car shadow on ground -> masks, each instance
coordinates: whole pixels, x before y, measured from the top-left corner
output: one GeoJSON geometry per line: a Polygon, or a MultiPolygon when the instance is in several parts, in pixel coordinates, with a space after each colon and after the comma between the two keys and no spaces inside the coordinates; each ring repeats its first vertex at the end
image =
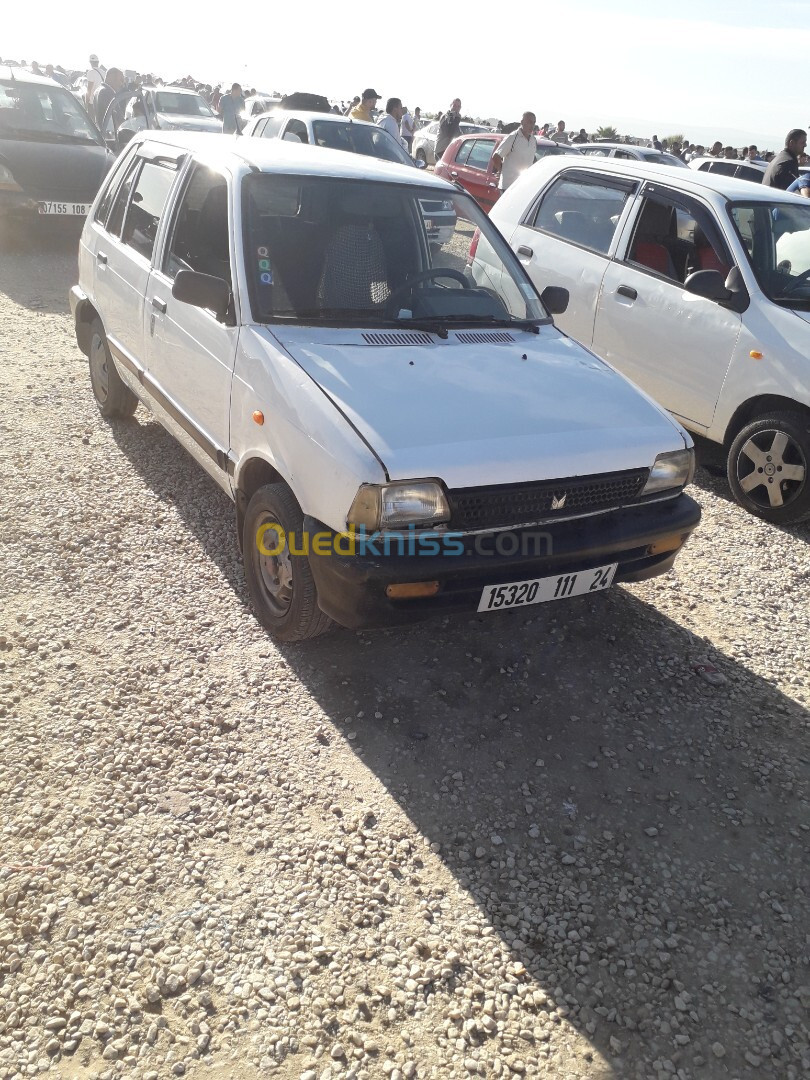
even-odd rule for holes
{"type": "Polygon", "coordinates": [[[65,282],[78,280],[78,250],[82,222],[35,218],[31,222],[6,224],[0,219],[0,252],[7,257],[0,260],[0,292],[16,303],[38,313],[49,314],[69,313],[68,287],[65,282]]]}
{"type": "MultiPolygon", "coordinates": [[[[732,494],[727,478],[725,457],[721,446],[698,436],[694,436],[698,466],[694,481],[695,487],[716,496],[731,506],[738,505],[732,494]]],[[[810,520],[797,525],[787,526],[768,524],[768,528],[773,529],[776,535],[781,532],[810,544],[810,520]]],[[[699,493],[695,496],[700,501],[699,493]]]]}
{"type": "MultiPolygon", "coordinates": [[[[798,1059],[796,1044],[782,1032],[799,1030],[806,837],[801,805],[802,759],[796,736],[808,713],[764,680],[628,590],[617,590],[518,613],[434,619],[411,628],[359,634],[343,631],[279,651],[326,715],[325,741],[342,740],[383,786],[452,877],[449,889],[428,876],[420,882],[427,920],[452,936],[459,924],[450,914],[457,888],[478,907],[480,927],[454,966],[455,983],[468,986],[475,1015],[482,1005],[482,956],[500,950],[495,983],[510,964],[512,983],[538,994],[524,1005],[575,1026],[594,1049],[575,1076],[649,1077],[654,1059],[698,1077],[759,1077],[765,1048],[771,1075],[785,1076],[798,1059]],[[479,934],[496,942],[482,949],[479,934]],[[710,1047],[722,1043],[722,1061],[710,1047]]],[[[213,483],[200,484],[198,467],[157,423],[137,421],[112,425],[116,442],[158,497],[170,501],[252,616],[235,541],[223,544],[223,529],[233,537],[233,507],[213,483]]],[[[543,1039],[527,1023],[526,1039],[513,1049],[521,1058],[543,1055],[543,1039]]],[[[385,828],[386,800],[374,809],[377,828],[385,828]]],[[[471,1046],[486,1046],[487,1033],[479,1028],[471,1046]]]]}

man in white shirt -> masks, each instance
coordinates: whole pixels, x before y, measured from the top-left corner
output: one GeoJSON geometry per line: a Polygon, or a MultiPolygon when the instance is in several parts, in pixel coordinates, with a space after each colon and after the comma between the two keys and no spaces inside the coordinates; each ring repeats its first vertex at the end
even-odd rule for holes
{"type": "Polygon", "coordinates": [[[493,172],[499,175],[499,189],[505,190],[529,167],[534,163],[537,145],[534,130],[536,123],[535,113],[524,112],[520,126],[499,144],[492,157],[493,172]]]}
{"type": "Polygon", "coordinates": [[[102,86],[105,80],[105,76],[100,69],[99,60],[97,54],[90,54],[89,61],[90,66],[84,75],[87,80],[86,101],[87,105],[92,108],[92,103],[96,90],[102,86]]]}
{"type": "Polygon", "coordinates": [[[410,154],[412,145],[415,130],[415,123],[413,118],[409,112],[407,107],[403,105],[403,114],[400,123],[400,135],[406,146],[410,154]]]}
{"type": "Polygon", "coordinates": [[[401,99],[392,97],[387,99],[385,115],[377,121],[377,125],[383,128],[402,146],[402,141],[400,137],[400,124],[404,111],[402,104],[401,99]]]}

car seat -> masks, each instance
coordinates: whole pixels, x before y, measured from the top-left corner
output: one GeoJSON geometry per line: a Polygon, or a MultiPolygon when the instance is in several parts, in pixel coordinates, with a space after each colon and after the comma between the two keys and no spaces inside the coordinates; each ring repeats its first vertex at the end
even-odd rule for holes
{"type": "Polygon", "coordinates": [[[333,232],[328,243],[318,289],[318,300],[321,306],[327,308],[366,309],[380,306],[386,302],[391,293],[384,249],[379,233],[372,222],[349,221],[339,225],[333,232]]]}
{"type": "Polygon", "coordinates": [[[697,227],[694,236],[695,249],[694,266],[695,270],[715,270],[721,274],[724,280],[728,275],[730,267],[721,260],[703,232],[697,227]]]}
{"type": "Polygon", "coordinates": [[[630,260],[667,277],[677,279],[675,267],[669,250],[665,242],[669,238],[672,219],[672,208],[648,199],[643,208],[630,254],[630,260]]]}
{"type": "Polygon", "coordinates": [[[227,198],[227,187],[224,182],[212,188],[207,194],[197,220],[194,248],[194,258],[190,261],[196,271],[223,278],[230,284],[231,274],[229,252],[227,198]]]}

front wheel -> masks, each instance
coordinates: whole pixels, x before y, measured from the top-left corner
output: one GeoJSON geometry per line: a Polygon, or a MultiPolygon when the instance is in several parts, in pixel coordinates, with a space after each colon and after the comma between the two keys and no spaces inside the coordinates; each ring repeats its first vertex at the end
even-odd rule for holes
{"type": "Polygon", "coordinates": [[[256,491],[249,501],[244,520],[243,545],[246,579],[256,615],[267,631],[280,641],[293,642],[311,639],[325,632],[332,626],[332,621],[319,609],[316,588],[307,556],[303,552],[309,548],[304,533],[304,516],[291,491],[284,483],[265,485],[256,491]]]}
{"type": "Polygon", "coordinates": [[[736,500],[748,511],[774,524],[787,525],[798,523],[810,517],[810,415],[785,412],[760,418],[743,427],[731,444],[727,464],[729,484],[736,500]]]}

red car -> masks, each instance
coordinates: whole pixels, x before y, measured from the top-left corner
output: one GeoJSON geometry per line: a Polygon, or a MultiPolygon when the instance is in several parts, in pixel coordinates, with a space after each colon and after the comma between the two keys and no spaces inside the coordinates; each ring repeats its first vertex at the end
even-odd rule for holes
{"type": "MultiPolygon", "coordinates": [[[[498,178],[492,171],[492,154],[506,135],[497,133],[480,133],[460,136],[449,144],[442,158],[435,167],[435,174],[445,179],[459,184],[473,196],[488,214],[499,197],[498,178]]],[[[536,161],[548,155],[566,153],[579,154],[577,147],[560,145],[549,139],[537,137],[536,161]]]]}

